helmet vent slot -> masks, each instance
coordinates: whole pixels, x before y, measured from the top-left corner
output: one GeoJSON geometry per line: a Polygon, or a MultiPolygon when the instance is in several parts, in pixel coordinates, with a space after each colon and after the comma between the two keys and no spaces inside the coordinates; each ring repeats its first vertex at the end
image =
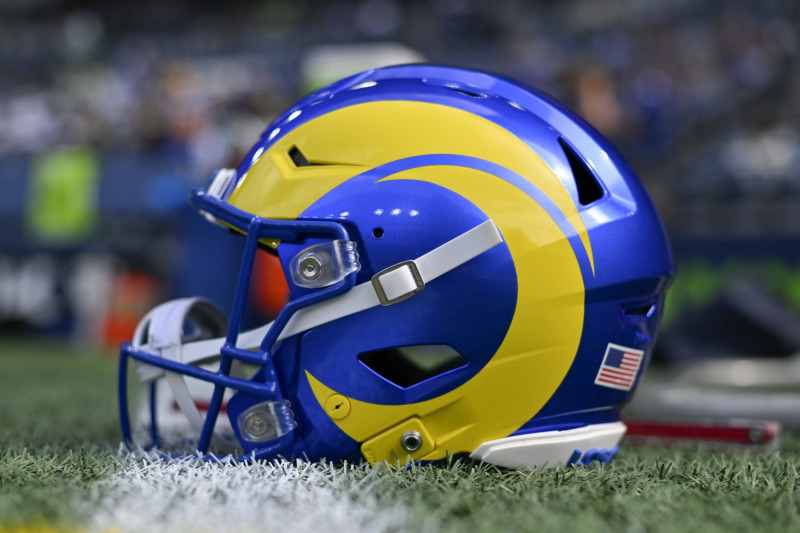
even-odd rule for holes
{"type": "Polygon", "coordinates": [[[294,163],[298,167],[304,167],[312,165],[301,151],[295,146],[294,146],[289,150],[288,154],[294,163]]]}
{"type": "Polygon", "coordinates": [[[384,349],[364,353],[359,355],[359,360],[371,370],[388,381],[401,388],[408,388],[450,371],[466,366],[467,360],[450,346],[444,345],[419,345],[384,349]]]}
{"type": "Polygon", "coordinates": [[[309,161],[307,157],[295,145],[287,152],[296,167],[324,166],[347,165],[347,163],[333,162],[309,161]]]}
{"type": "Polygon", "coordinates": [[[595,174],[585,161],[578,153],[563,137],[559,137],[558,141],[564,151],[569,163],[575,182],[578,194],[578,199],[581,205],[588,205],[602,198],[605,192],[595,174]]]}
{"type": "Polygon", "coordinates": [[[655,306],[653,302],[649,303],[641,304],[629,307],[623,309],[624,315],[627,317],[634,317],[638,316],[645,317],[649,316],[653,310],[655,306]]]}
{"type": "Polygon", "coordinates": [[[445,85],[446,88],[452,91],[456,92],[475,98],[486,98],[486,94],[481,93],[459,85],[445,85]]]}
{"type": "Polygon", "coordinates": [[[492,94],[485,91],[480,88],[474,87],[458,81],[446,80],[431,78],[423,78],[422,82],[428,85],[439,87],[449,90],[474,98],[486,98],[492,94]]]}

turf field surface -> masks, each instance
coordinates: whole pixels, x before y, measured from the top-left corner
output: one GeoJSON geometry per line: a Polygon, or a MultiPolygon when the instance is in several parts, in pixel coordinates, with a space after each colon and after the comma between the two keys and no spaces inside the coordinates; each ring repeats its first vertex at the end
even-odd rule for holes
{"type": "Polygon", "coordinates": [[[246,464],[208,464],[198,460],[165,461],[144,453],[129,454],[120,448],[116,408],[116,361],[112,358],[50,343],[0,342],[0,531],[238,531],[413,531],[787,531],[800,530],[800,438],[785,434],[779,450],[763,454],[624,447],[611,465],[536,471],[510,471],[457,459],[442,464],[400,469],[363,465],[290,462],[246,464]]]}

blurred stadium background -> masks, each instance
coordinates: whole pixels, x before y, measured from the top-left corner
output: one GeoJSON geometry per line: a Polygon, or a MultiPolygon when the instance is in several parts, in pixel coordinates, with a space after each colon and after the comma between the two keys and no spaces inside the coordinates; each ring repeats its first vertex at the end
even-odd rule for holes
{"type": "MultiPolygon", "coordinates": [[[[539,87],[579,112],[620,148],[652,194],[671,235],[680,270],[667,306],[667,326],[658,355],[668,359],[704,355],[788,355],[800,349],[800,143],[800,13],[792,0],[737,1],[715,0],[571,0],[555,2],[460,0],[345,0],[198,1],[0,0],[0,336],[30,338],[48,335],[111,350],[130,335],[138,318],[158,300],[202,293],[229,309],[240,243],[208,225],[185,205],[188,189],[206,184],[214,169],[235,164],[270,120],[305,92],[347,74],[382,64],[423,61],[491,70],[539,87]]],[[[251,321],[263,320],[280,305],[281,293],[262,281],[271,277],[269,261],[264,261],[254,291],[251,321]]]]}

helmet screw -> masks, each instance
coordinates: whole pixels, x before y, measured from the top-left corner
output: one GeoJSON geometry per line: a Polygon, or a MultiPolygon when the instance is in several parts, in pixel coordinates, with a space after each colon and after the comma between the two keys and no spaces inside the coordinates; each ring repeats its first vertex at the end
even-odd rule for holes
{"type": "Polygon", "coordinates": [[[312,255],[309,255],[302,259],[299,263],[297,268],[301,277],[307,280],[315,280],[322,274],[322,264],[317,258],[312,255]]]}
{"type": "Polygon", "coordinates": [[[401,438],[401,444],[404,449],[409,452],[414,452],[420,449],[422,445],[422,437],[419,432],[415,431],[407,431],[401,438]]]}
{"type": "Polygon", "coordinates": [[[254,437],[259,437],[265,434],[268,428],[267,422],[264,416],[258,413],[252,413],[245,419],[245,427],[248,433],[249,433],[254,437]]]}

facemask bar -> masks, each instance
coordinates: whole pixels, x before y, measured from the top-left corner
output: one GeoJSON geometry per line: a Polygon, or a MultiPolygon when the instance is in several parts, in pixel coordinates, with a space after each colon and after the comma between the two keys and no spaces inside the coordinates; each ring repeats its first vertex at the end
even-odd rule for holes
{"type": "MultiPolygon", "coordinates": [[[[204,213],[237,229],[247,236],[225,342],[220,349],[219,372],[214,372],[159,356],[133,347],[131,343],[123,344],[120,355],[119,390],[120,414],[124,441],[129,445],[133,443],[127,399],[127,369],[129,357],[150,365],[215,384],[204,425],[197,446],[198,451],[205,454],[208,449],[226,388],[252,393],[274,402],[284,401],[277,378],[272,357],[279,336],[288,322],[298,310],[347,292],[355,285],[356,272],[352,272],[336,283],[289,301],[281,311],[265,335],[257,353],[235,346],[238,338],[258,242],[262,239],[298,242],[308,238],[315,238],[350,241],[346,227],[338,223],[326,221],[273,220],[260,218],[240,210],[202,191],[194,191],[189,201],[204,213]],[[260,383],[229,376],[233,360],[262,366],[266,382],[260,383]]],[[[292,442],[294,432],[289,432],[244,458],[264,458],[279,453],[292,442]]],[[[158,442],[153,395],[151,390],[151,428],[154,446],[158,442]]]]}

